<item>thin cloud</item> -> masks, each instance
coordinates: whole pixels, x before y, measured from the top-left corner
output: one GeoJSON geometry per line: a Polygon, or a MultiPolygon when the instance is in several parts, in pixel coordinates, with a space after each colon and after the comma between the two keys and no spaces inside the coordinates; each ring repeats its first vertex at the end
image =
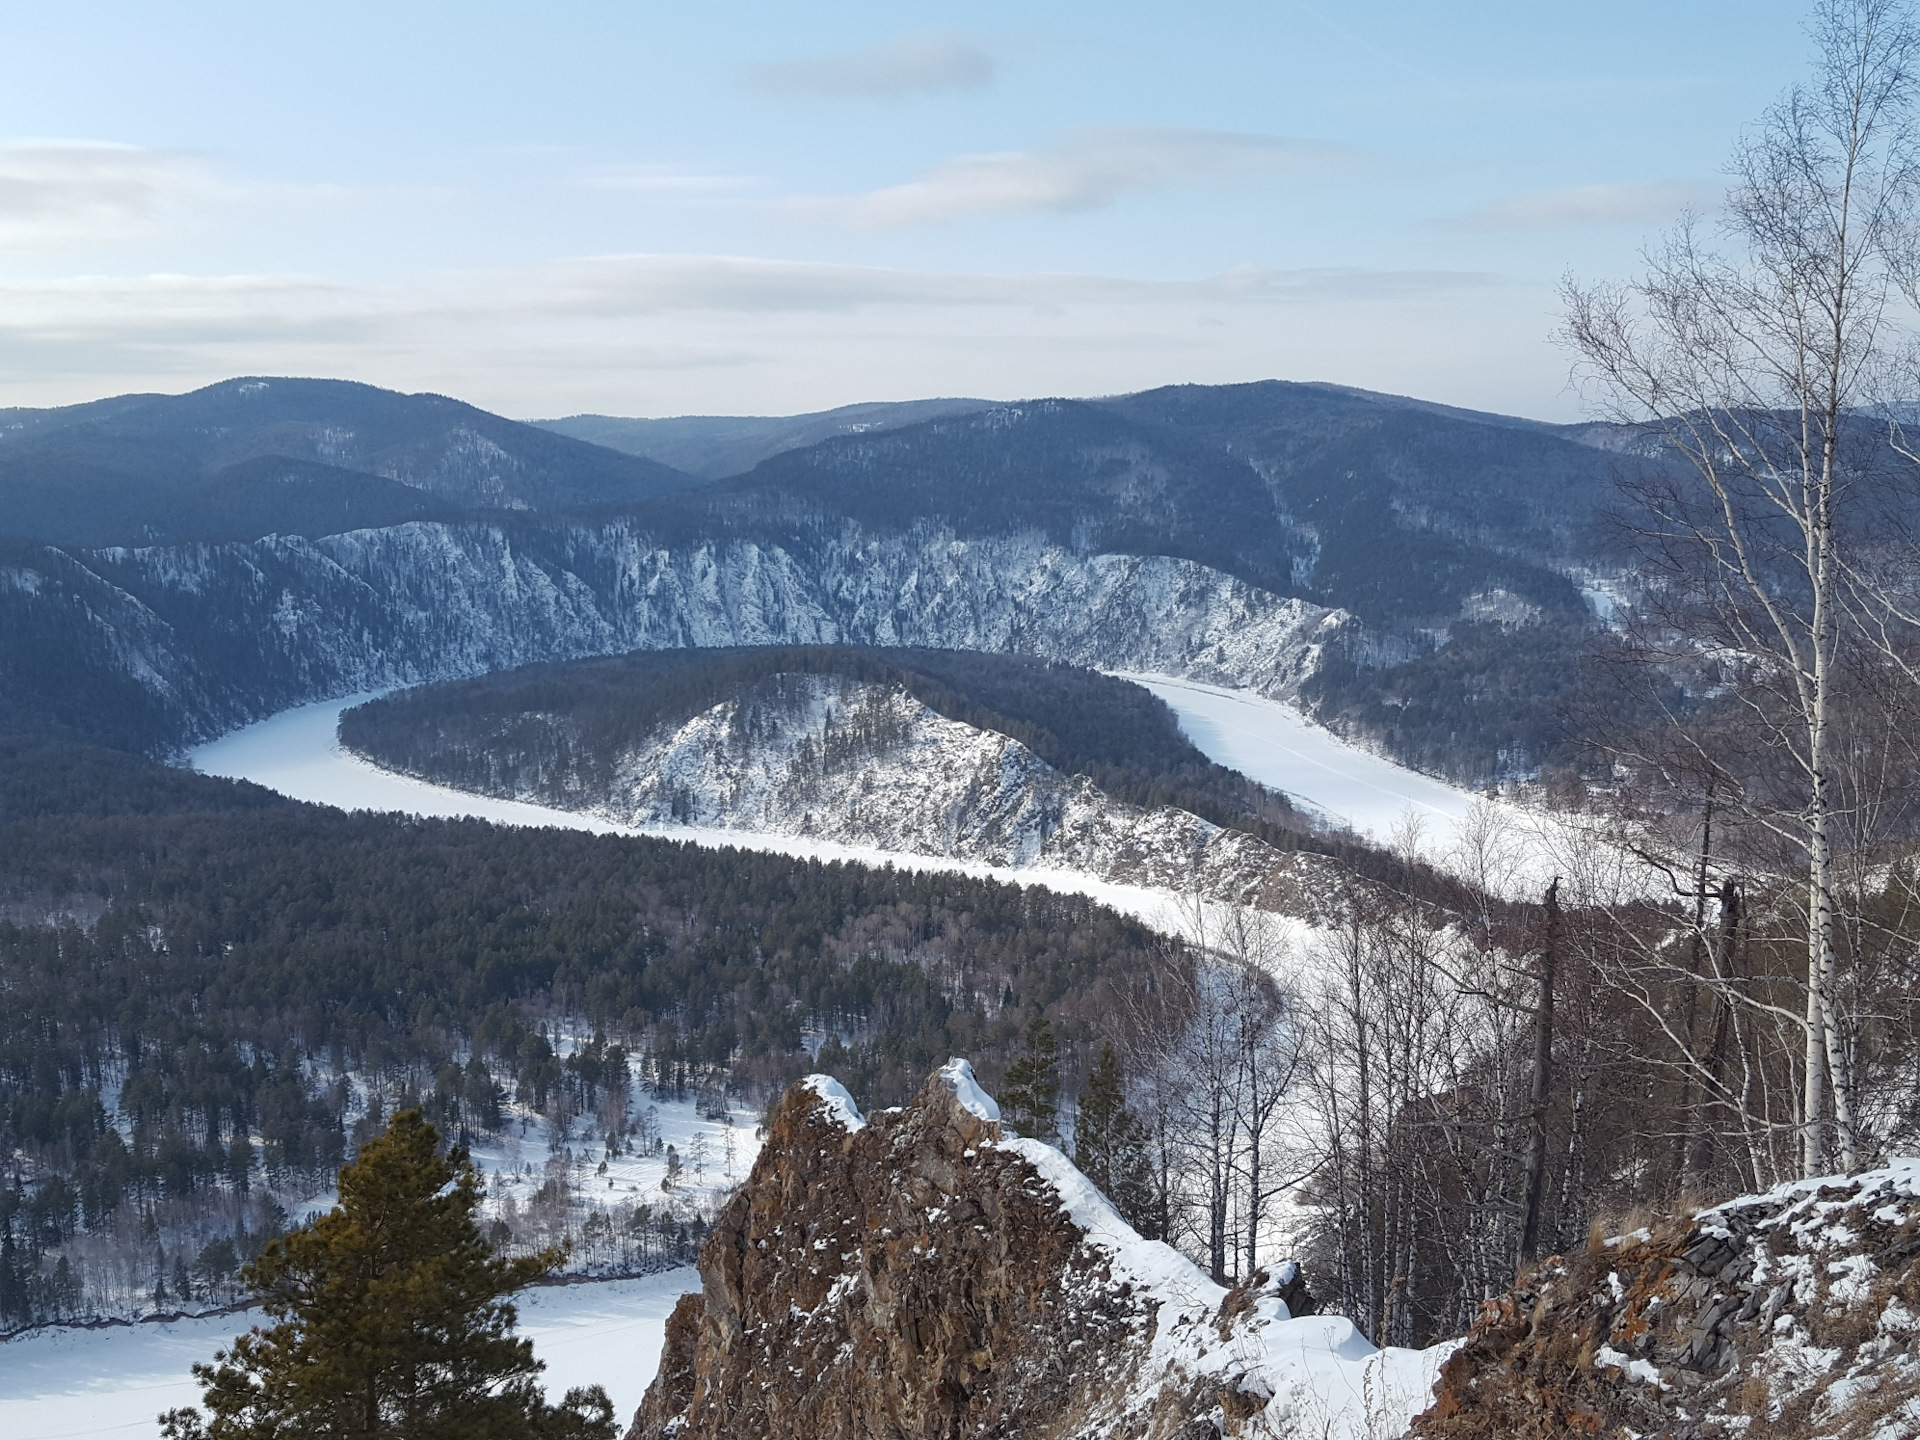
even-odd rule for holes
{"type": "Polygon", "coordinates": [[[598,257],[571,262],[556,278],[561,282],[545,303],[564,304],[590,313],[639,314],[697,310],[740,313],[827,312],[924,307],[1008,306],[1046,310],[1169,303],[1264,304],[1333,299],[1396,299],[1486,285],[1492,278],[1477,272],[1430,270],[1385,271],[1337,268],[1278,270],[1243,267],[1195,280],[1149,280],[1070,273],[978,274],[722,256],[635,255],[598,257]]]}
{"type": "Polygon", "coordinates": [[[748,73],[748,83],[754,88],[773,95],[840,98],[889,97],[948,91],[984,90],[992,85],[996,75],[996,58],[975,40],[948,32],[924,32],[900,36],[879,46],[841,54],[753,67],[748,73]]]}
{"type": "Polygon", "coordinates": [[[1242,268],[1189,280],[1156,280],[1071,273],[980,274],[710,255],[615,255],[580,259],[523,270],[443,273],[411,284],[349,285],[311,276],[274,274],[97,276],[0,284],[0,335],[16,343],[85,336],[164,344],[214,338],[271,340],[299,336],[390,345],[445,332],[579,320],[603,321],[680,314],[778,316],[1004,308],[1043,313],[1097,313],[1121,308],[1202,305],[1210,312],[1247,306],[1408,300],[1489,286],[1495,278],[1467,271],[1242,268]]]}
{"type": "Polygon", "coordinates": [[[1179,182],[1248,180],[1269,175],[1351,167],[1360,153],[1349,147],[1285,137],[1180,127],[1112,126],[1077,129],[1033,150],[964,155],[932,167],[910,182],[855,195],[802,197],[790,203],[800,211],[864,227],[888,227],[947,222],[978,215],[1025,212],[1077,212],[1103,207],[1128,192],[1156,189],[1179,182]]]}
{"type": "Polygon", "coordinates": [[[188,155],[110,143],[55,140],[0,141],[0,249],[31,250],[136,239],[148,232],[173,208],[204,196],[211,188],[199,165],[188,155]]]}
{"type": "Polygon", "coordinates": [[[752,176],[718,173],[706,173],[669,165],[636,164],[620,166],[604,166],[586,170],[575,176],[573,183],[582,188],[652,194],[667,197],[698,198],[736,193],[759,187],[763,182],[752,176]]]}
{"type": "Polygon", "coordinates": [[[1522,231],[1673,222],[1686,209],[1704,210],[1717,208],[1722,191],[1707,181],[1670,181],[1635,185],[1587,185],[1518,194],[1501,198],[1447,221],[1450,228],[1477,231],[1522,231]]]}

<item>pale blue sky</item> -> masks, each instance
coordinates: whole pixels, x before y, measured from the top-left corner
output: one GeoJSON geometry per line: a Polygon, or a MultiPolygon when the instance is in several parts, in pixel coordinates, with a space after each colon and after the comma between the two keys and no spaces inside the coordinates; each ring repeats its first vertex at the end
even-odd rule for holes
{"type": "Polygon", "coordinates": [[[1683,204],[1710,207],[1733,138],[1808,62],[1798,3],[1508,3],[862,4],[129,4],[0,4],[0,405],[62,403],[130,389],[179,390],[237,373],[328,374],[455,394],[509,414],[787,412],[880,397],[1107,393],[1184,380],[1325,379],[1550,418],[1574,417],[1565,357],[1547,343],[1559,275],[1619,276],[1683,204]]]}

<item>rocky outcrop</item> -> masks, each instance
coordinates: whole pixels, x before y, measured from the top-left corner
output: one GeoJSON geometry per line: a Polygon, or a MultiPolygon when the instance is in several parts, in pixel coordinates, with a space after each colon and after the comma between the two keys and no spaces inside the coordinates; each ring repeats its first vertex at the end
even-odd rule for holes
{"type": "Polygon", "coordinates": [[[1490,1303],[1444,1371],[1434,1408],[1413,1427],[1420,1440],[1528,1440],[1577,1435],[1763,1440],[1909,1440],[1920,1434],[1920,1160],[1862,1174],[1791,1184],[1677,1221],[1594,1242],[1581,1253],[1545,1261],[1508,1294],[1490,1303]]]}
{"type": "Polygon", "coordinates": [[[1057,1150],[1006,1133],[964,1061],[938,1071],[909,1106],[864,1118],[833,1080],[812,1076],[786,1092],[749,1182],[724,1210],[701,1252],[702,1293],[683,1298],[670,1321],[660,1367],[627,1440],[802,1440],[1021,1435],[1026,1440],[1195,1440],[1213,1436],[1354,1436],[1399,1432],[1428,1399],[1438,1355],[1375,1351],[1340,1317],[1292,1318],[1284,1297],[1302,1295],[1293,1267],[1228,1292],[1167,1246],[1142,1240],[1057,1150]]]}

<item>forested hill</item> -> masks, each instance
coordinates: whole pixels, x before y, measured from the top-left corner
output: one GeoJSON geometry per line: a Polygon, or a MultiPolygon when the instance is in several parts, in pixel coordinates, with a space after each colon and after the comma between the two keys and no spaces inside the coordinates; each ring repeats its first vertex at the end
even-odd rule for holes
{"type": "Polygon", "coordinates": [[[936,413],[887,406],[875,425],[780,453],[735,478],[712,481],[445,400],[334,382],[249,379],[175,397],[133,396],[62,410],[0,413],[0,729],[53,731],[164,754],[294,703],[555,658],[688,645],[849,642],[1022,651],[1111,668],[1151,668],[1303,700],[1333,726],[1425,768],[1476,784],[1569,759],[1560,693],[1595,625],[1575,578],[1608,560],[1591,520],[1611,494],[1618,454],[1542,426],[1310,384],[1183,387],[1102,401],[1045,401],[936,413]]]}
{"type": "MultiPolygon", "coordinates": [[[[795,646],[647,652],[530,667],[416,688],[359,705],[341,716],[340,740],[381,765],[472,792],[531,799],[564,807],[614,792],[619,766],[644,745],[718,705],[746,702],[766,680],[779,676],[823,676],[902,691],[945,718],[1014,739],[1062,774],[1087,776],[1105,797],[1143,809],[1174,807],[1284,850],[1302,850],[1337,858],[1353,873],[1402,888],[1455,898],[1439,876],[1362,843],[1293,808],[1286,797],[1208,759],[1186,738],[1168,706],[1141,685],[1086,669],[1024,656],[945,650],[841,646],[795,646]]],[[[735,724],[753,724],[742,710],[735,724]]]]}
{"type": "Polygon", "coordinates": [[[180,396],[138,395],[49,410],[0,410],[0,536],[85,545],[247,539],[271,533],[321,535],[473,510],[543,510],[639,502],[674,493],[697,482],[670,467],[509,420],[439,395],[408,395],[338,380],[234,379],[180,396]]]}
{"type": "Polygon", "coordinates": [[[1141,927],[1083,899],[949,875],[910,874],[646,840],[331,811],[117,754],[46,741],[0,741],[0,1140],[12,1168],[0,1195],[0,1325],[40,1312],[58,1254],[107,1256],[124,1239],[136,1269],[156,1245],[139,1214],[182,1227],[170,1250],[249,1185],[321,1186],[343,1153],[368,1081],[424,1098],[452,1128],[500,1125],[502,1105],[593,1111],[595,1081],[547,1043],[551,1024],[621,1043],[651,1082],[758,1094],[814,1067],[802,1040],[830,1033],[833,1066],[872,1103],[903,1100],[924,1071],[953,1053],[975,1054],[995,1077],[1030,1017],[1048,1014],[1076,1057],[1107,1035],[1121,995],[1174,953],[1141,927]]]}
{"type": "Polygon", "coordinates": [[[1620,458],[1539,425],[1318,385],[1262,382],[1248,385],[1176,387],[1103,401],[1041,400],[930,420],[878,433],[846,435],[776,456],[711,493],[721,513],[844,516],[881,529],[934,518],[964,533],[995,533],[1018,522],[1080,547],[1177,555],[1386,624],[1454,617],[1472,597],[1501,589],[1553,617],[1581,619],[1587,609],[1563,569],[1595,562],[1607,545],[1595,513],[1612,502],[1620,458]]]}
{"type": "Polygon", "coordinates": [[[1184,735],[1166,704],[1139,685],[1081,668],[1025,657],[961,651],[834,646],[796,646],[654,652],[537,666],[403,692],[355,707],[341,717],[341,741],[383,764],[468,790],[515,789],[561,759],[539,738],[553,733],[540,723],[544,717],[566,716],[566,765],[581,781],[604,786],[621,756],[663,728],[672,728],[723,701],[737,700],[761,680],[781,673],[832,676],[903,689],[941,716],[1015,739],[1066,775],[1083,774],[1114,799],[1142,807],[1173,805],[1278,841],[1288,831],[1296,844],[1314,833],[1283,796],[1207,759],[1184,735]]]}
{"type": "Polygon", "coordinates": [[[821,412],[784,416],[686,416],[646,419],[587,414],[532,423],[561,434],[656,461],[704,479],[720,479],[745,472],[774,455],[841,435],[887,430],[946,415],[970,413],[992,408],[991,401],[956,398],[913,401],[856,403],[821,412]]]}

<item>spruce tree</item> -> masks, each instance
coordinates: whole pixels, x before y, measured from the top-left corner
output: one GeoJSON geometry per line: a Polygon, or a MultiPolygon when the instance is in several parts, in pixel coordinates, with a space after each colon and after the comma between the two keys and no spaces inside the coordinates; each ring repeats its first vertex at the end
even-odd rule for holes
{"type": "Polygon", "coordinates": [[[1079,1098],[1075,1129],[1074,1163],[1113,1203],[1124,1219],[1147,1238],[1159,1238],[1155,1212],[1153,1176],[1148,1129],[1126,1103],[1123,1068],[1110,1041],[1104,1045],[1079,1098]]]}
{"type": "Polygon", "coordinates": [[[1035,1016],[1027,1026],[1024,1052],[1006,1071],[1000,1099],[1003,1120],[1023,1136],[1053,1143],[1058,1140],[1058,1109],[1059,1083],[1057,1043],[1045,1016],[1035,1016]]]}
{"type": "Polygon", "coordinates": [[[339,1173],[339,1205],[310,1225],[271,1242],[242,1275],[277,1325],[250,1330],[211,1363],[194,1365],[210,1419],[190,1407],[160,1417],[167,1440],[288,1440],[292,1437],[381,1437],[390,1440],[609,1440],[615,1433],[611,1405],[601,1387],[569,1391],[562,1406],[545,1404],[530,1340],[515,1338],[516,1310],[507,1297],[555,1267],[558,1251],[512,1261],[494,1257],[474,1221],[482,1197],[478,1177],[463,1151],[439,1155],[439,1136],[418,1110],[404,1110],[339,1173]]]}

